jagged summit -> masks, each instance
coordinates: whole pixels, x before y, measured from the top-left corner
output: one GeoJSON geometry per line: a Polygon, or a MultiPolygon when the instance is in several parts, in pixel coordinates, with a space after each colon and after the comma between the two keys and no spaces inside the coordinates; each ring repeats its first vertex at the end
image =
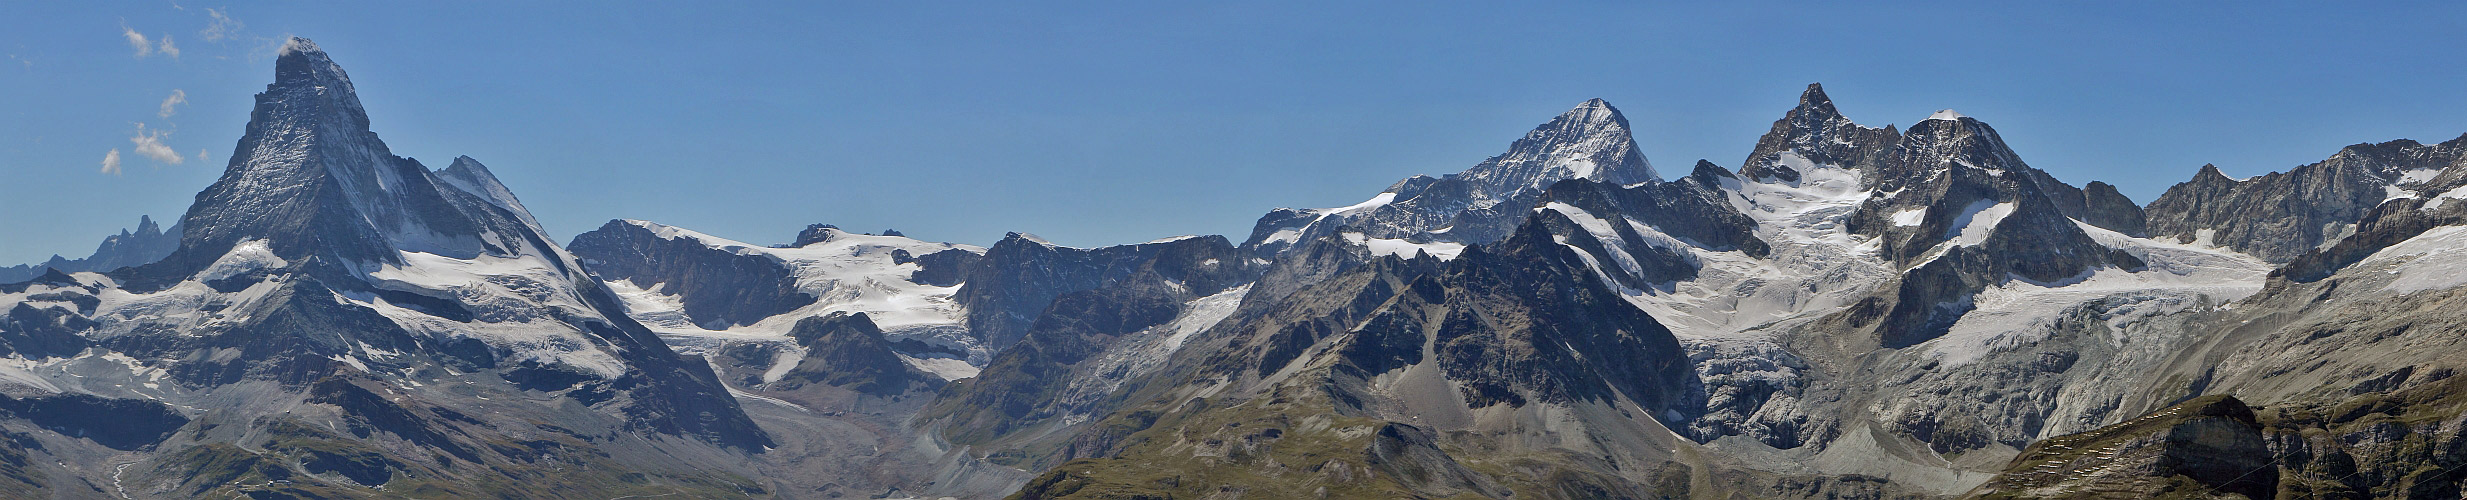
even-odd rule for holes
{"type": "Polygon", "coordinates": [[[1740,177],[1752,180],[1766,180],[1795,184],[1810,170],[1820,168],[1845,168],[1857,171],[1871,180],[1886,156],[1900,139],[1900,134],[1891,126],[1880,128],[1862,126],[1841,115],[1819,83],[1811,83],[1801,95],[1797,105],[1774,123],[1740,167],[1740,177]]]}
{"type": "Polygon", "coordinates": [[[1820,82],[1808,84],[1807,88],[1802,93],[1796,109],[1804,109],[1822,115],[1839,115],[1833,103],[1823,89],[1820,82]]]}

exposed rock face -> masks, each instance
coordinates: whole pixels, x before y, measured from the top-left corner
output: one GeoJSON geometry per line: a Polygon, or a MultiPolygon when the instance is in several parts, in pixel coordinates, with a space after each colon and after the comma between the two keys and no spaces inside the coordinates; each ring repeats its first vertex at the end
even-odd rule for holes
{"type": "Polygon", "coordinates": [[[1098,457],[1073,461],[1030,483],[1022,496],[1085,497],[1093,491],[1164,496],[1227,488],[1263,496],[1461,495],[1625,498],[1642,491],[1684,492],[1686,481],[1648,480],[1669,458],[1627,433],[1645,417],[1682,419],[1700,403],[1684,353],[1674,338],[1598,279],[1536,219],[1493,250],[1470,249],[1453,259],[1380,257],[1329,275],[1293,273],[1313,281],[1278,299],[1253,298],[1226,321],[1192,339],[1193,345],[1144,386],[1127,386],[1131,405],[1083,431],[1066,457],[1098,457]],[[1563,415],[1576,423],[1499,435],[1478,431],[1522,415],[1563,415]],[[1500,474],[1478,467],[1467,450],[1530,457],[1524,473],[1500,474]],[[1243,479],[1275,463],[1315,463],[1272,482],[1243,479]],[[1222,387],[1203,399],[1186,401],[1183,395],[1199,387],[1222,387]],[[1197,467],[1183,448],[1194,448],[1214,466],[1197,467]],[[1565,458],[1595,455],[1612,457],[1610,463],[1565,458]],[[1187,476],[1182,481],[1149,481],[1160,474],[1187,476]]]}
{"type": "Polygon", "coordinates": [[[162,228],[149,217],[142,216],[136,231],[123,230],[120,234],[106,237],[92,255],[79,259],[68,259],[55,255],[45,263],[0,267],[0,283],[13,283],[26,281],[42,275],[49,269],[72,273],[79,272],[108,272],[124,267],[146,264],[160,260],[178,248],[182,227],[176,224],[167,230],[162,228]]]}
{"type": "Polygon", "coordinates": [[[921,269],[912,273],[910,279],[918,283],[936,286],[956,286],[962,284],[981,262],[982,254],[960,249],[950,249],[925,254],[921,256],[898,250],[894,255],[894,260],[901,263],[914,262],[918,263],[921,269]]]}
{"type": "Polygon", "coordinates": [[[2341,238],[2369,210],[2387,200],[2417,191],[2437,173],[2467,163],[2467,136],[2428,146],[2409,140],[2350,145],[2324,161],[2243,180],[2231,179],[2207,164],[2190,181],[2176,185],[2146,206],[2151,235],[2207,241],[2276,262],[2286,262],[2341,238]]]}
{"type": "Polygon", "coordinates": [[[1511,144],[1508,152],[1488,159],[1464,171],[1439,178],[1419,176],[1402,180],[1368,201],[1349,207],[1322,209],[1278,209],[1262,217],[1243,246],[1270,255],[1310,241],[1347,233],[1359,233],[1370,238],[1404,239],[1418,242],[1437,241],[1480,244],[1504,239],[1526,217],[1524,212],[1547,187],[1562,180],[1581,179],[1618,184],[1657,183],[1662,180],[1635,146],[1626,118],[1604,100],[1592,99],[1542,125],[1511,144]]]}
{"type": "Polygon", "coordinates": [[[1934,338],[1970,309],[1969,298],[1989,286],[2016,277],[2041,282],[2060,282],[2100,267],[2141,268],[2139,259],[2099,244],[2082,231],[2043,188],[2054,181],[2021,161],[1984,122],[1957,114],[1950,118],[1932,118],[1912,127],[1871,186],[1886,195],[1870,197],[1846,223],[1849,232],[1882,239],[1881,254],[1907,268],[1893,296],[1844,312],[1843,321],[1853,328],[1873,327],[1882,347],[1906,347],[1934,338]]]}
{"type": "MultiPolygon", "coordinates": [[[[1098,254],[1139,250],[1147,256],[1128,263],[1127,275],[1090,289],[1056,295],[1014,344],[997,355],[978,377],[952,384],[922,418],[946,420],[946,431],[956,443],[977,443],[1052,420],[1109,412],[1105,398],[1127,378],[1143,375],[1164,360],[1134,357],[1169,355],[1190,329],[1208,326],[1201,320],[1169,325],[1181,318],[1219,315],[1242,295],[1237,289],[1259,276],[1261,265],[1220,236],[1208,236],[1141,245],[1082,250],[1057,247],[1053,250],[1098,254]],[[1153,355],[1137,348],[1162,342],[1175,342],[1174,347],[1155,347],[1153,355]],[[1213,299],[1218,305],[1212,308],[1205,299],[1222,294],[1233,296],[1213,299]]],[[[1003,250],[1003,243],[988,250],[988,260],[1003,250]]]]}
{"type": "Polygon", "coordinates": [[[2079,218],[2087,223],[2131,236],[2146,236],[2146,217],[2142,209],[2122,194],[2112,185],[2099,181],[2090,181],[2083,189],[2084,209],[2079,218]]]}
{"type": "MultiPolygon", "coordinates": [[[[1000,351],[1017,342],[1055,299],[1068,293],[1099,288],[1132,276],[1169,248],[1207,246],[1224,239],[1220,236],[1184,238],[1170,241],[1085,249],[1059,246],[1028,235],[1013,232],[987,250],[980,261],[973,266],[956,298],[966,307],[969,333],[1000,351]]],[[[1211,266],[1225,270],[1247,269],[1250,258],[1226,255],[1211,264],[1198,260],[1176,264],[1186,266],[1211,266]]]]}
{"type": "Polygon", "coordinates": [[[2149,498],[2173,495],[2200,498],[2223,497],[2217,493],[2234,493],[2249,498],[2273,498],[2278,489],[2274,456],[2252,409],[2231,396],[2212,396],[2193,400],[2118,424],[2079,434],[2057,437],[2034,443],[2013,461],[2007,472],[1983,487],[1981,496],[1989,498],[2149,498]]]}
{"type": "MultiPolygon", "coordinates": [[[[798,384],[816,383],[842,387],[861,393],[877,395],[892,395],[918,389],[929,390],[940,387],[944,380],[903,363],[879,328],[863,313],[835,313],[827,316],[811,317],[799,322],[789,335],[807,353],[797,364],[777,381],[768,382],[764,389],[794,390],[798,384]]],[[[755,386],[767,383],[757,380],[755,386]]]]}
{"type": "Polygon", "coordinates": [[[2435,203],[2426,199],[2400,198],[2380,205],[2367,212],[2348,236],[2328,246],[2305,253],[2273,272],[2272,276],[2300,282],[2311,282],[2326,278],[2343,268],[2365,259],[2382,250],[2418,236],[2437,227],[2467,224],[2467,203],[2435,203]]]}
{"type": "Polygon", "coordinates": [[[767,255],[743,254],[710,246],[698,239],[679,234],[661,235],[659,230],[644,222],[612,220],[596,230],[577,235],[568,247],[593,273],[610,280],[625,280],[640,288],[660,290],[678,296],[689,320],[712,330],[750,324],[815,303],[816,298],[797,290],[794,273],[779,259],[767,255]]]}
{"type": "Polygon", "coordinates": [[[19,399],[0,394],[0,415],[24,419],[33,424],[66,435],[77,436],[116,450],[137,450],[165,440],[170,434],[189,423],[190,419],[161,402],[143,399],[112,399],[83,394],[57,394],[19,399]]]}
{"type": "Polygon", "coordinates": [[[1858,125],[1840,114],[1819,84],[1811,83],[1800,98],[1799,103],[1762,136],[1748,158],[1741,165],[1740,178],[1798,183],[1804,169],[1825,165],[1856,170],[1866,178],[1875,179],[1901,136],[1894,127],[1874,128],[1858,125]]]}

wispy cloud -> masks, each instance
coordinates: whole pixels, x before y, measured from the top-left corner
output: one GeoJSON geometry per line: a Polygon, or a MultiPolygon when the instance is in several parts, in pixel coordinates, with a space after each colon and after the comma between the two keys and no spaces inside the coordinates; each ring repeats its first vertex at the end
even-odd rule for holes
{"type": "Polygon", "coordinates": [[[157,51],[175,59],[180,56],[180,49],[176,47],[170,35],[166,34],[160,36],[157,51]]]}
{"type": "Polygon", "coordinates": [[[197,160],[203,163],[210,161],[209,156],[209,150],[201,149],[197,155],[197,160]]]}
{"type": "Polygon", "coordinates": [[[206,10],[211,20],[209,25],[204,29],[200,31],[200,37],[209,42],[219,42],[226,39],[236,38],[240,31],[244,29],[244,24],[237,20],[232,18],[222,9],[208,8],[206,10]]]}
{"type": "Polygon", "coordinates": [[[121,175],[121,165],[120,152],[115,148],[108,152],[101,162],[101,168],[99,172],[110,175],[121,175]]]}
{"type": "Polygon", "coordinates": [[[144,57],[148,55],[152,52],[154,46],[147,37],[122,24],[123,35],[134,51],[134,57],[144,57]]]}
{"type": "Polygon", "coordinates": [[[171,148],[164,143],[164,139],[168,137],[169,131],[157,129],[149,131],[143,123],[137,123],[138,129],[136,135],[130,138],[133,145],[133,152],[162,163],[176,165],[183,163],[185,159],[171,148]]]}
{"type": "Polygon", "coordinates": [[[185,91],[176,89],[160,103],[159,116],[167,119],[173,116],[176,112],[177,106],[186,104],[185,91]]]}

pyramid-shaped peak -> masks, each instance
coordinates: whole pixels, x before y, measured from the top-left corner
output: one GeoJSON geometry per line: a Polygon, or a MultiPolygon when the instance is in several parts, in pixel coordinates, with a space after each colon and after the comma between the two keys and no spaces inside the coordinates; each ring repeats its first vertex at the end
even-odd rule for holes
{"type": "Polygon", "coordinates": [[[1614,124],[1623,129],[1627,127],[1627,123],[1620,111],[1602,98],[1594,98],[1583,102],[1561,115],[1559,120],[1579,123],[1598,124],[1614,124]]]}
{"type": "Polygon", "coordinates": [[[1799,98],[1798,109],[1817,110],[1827,114],[1837,114],[1830,98],[1824,91],[1820,83],[1810,83],[1799,98]]]}

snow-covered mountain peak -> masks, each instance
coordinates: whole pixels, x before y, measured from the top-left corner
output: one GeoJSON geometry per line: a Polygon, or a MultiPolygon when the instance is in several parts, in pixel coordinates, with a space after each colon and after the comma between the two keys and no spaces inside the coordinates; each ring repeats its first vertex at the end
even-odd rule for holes
{"type": "Polygon", "coordinates": [[[473,195],[494,206],[505,210],[542,235],[547,233],[509,189],[500,182],[487,167],[469,156],[458,156],[448,168],[436,172],[437,179],[446,185],[473,195]]]}
{"type": "Polygon", "coordinates": [[[1509,151],[1453,176],[1476,183],[1496,199],[1527,189],[1537,189],[1562,180],[1577,178],[1626,184],[1659,180],[1659,176],[1635,146],[1628,122],[1618,110],[1603,99],[1596,98],[1584,102],[1531,131],[1512,144],[1509,151]]]}
{"type": "Polygon", "coordinates": [[[1906,133],[1902,146],[1920,166],[1946,167],[1956,164],[1998,171],[2003,169],[2025,167],[1992,127],[1983,121],[1958,114],[1948,110],[1943,110],[1912,127],[1906,133]]]}
{"type": "Polygon", "coordinates": [[[276,63],[276,81],[259,94],[244,134],[222,178],[200,195],[182,222],[187,229],[178,258],[188,266],[203,266],[240,241],[265,240],[274,252],[290,260],[322,253],[338,263],[401,264],[398,250],[467,258],[482,254],[504,256],[554,253],[535,220],[485,166],[463,157],[446,169],[432,172],[415,160],[394,155],[373,131],[346,73],[310,41],[295,38],[276,63]]]}

